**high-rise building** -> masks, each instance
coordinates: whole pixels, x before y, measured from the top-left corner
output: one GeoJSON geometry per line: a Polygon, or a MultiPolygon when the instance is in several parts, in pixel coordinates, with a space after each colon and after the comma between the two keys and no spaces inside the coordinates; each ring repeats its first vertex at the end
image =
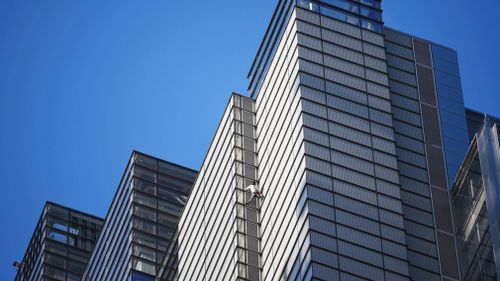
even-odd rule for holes
{"type": "Polygon", "coordinates": [[[461,263],[461,269],[463,280],[473,280],[496,281],[500,273],[500,264],[498,260],[500,253],[500,221],[499,217],[500,187],[500,119],[487,116],[468,110],[467,114],[472,142],[455,181],[453,188],[453,196],[454,216],[456,223],[459,255],[461,263]]]}
{"type": "Polygon", "coordinates": [[[105,220],[104,225],[94,250],[85,269],[82,281],[114,281],[119,280],[142,281],[154,280],[157,271],[157,267],[163,258],[176,228],[179,216],[198,172],[139,152],[133,152],[122,178],[105,220]]]}
{"type": "Polygon", "coordinates": [[[18,267],[18,271],[14,281],[47,281],[51,280],[70,281],[79,281],[89,257],[95,245],[98,235],[103,223],[102,219],[51,202],[47,202],[45,205],[24,257],[21,262],[14,264],[18,267]]]}
{"type": "MultiPolygon", "coordinates": [[[[451,48],[384,26],[381,0],[279,0],[249,73],[249,96],[232,93],[199,172],[137,152],[133,152],[82,277],[82,281],[210,281],[214,280],[267,281],[281,280],[474,281],[496,280],[500,270],[500,156],[500,120],[464,108],[457,53],[451,48]]],[[[42,272],[39,264],[47,260],[50,280],[79,280],[77,271],[70,269],[72,248],[83,245],[74,239],[81,234],[66,221],[50,225],[42,220],[20,268],[17,281],[27,280],[27,271],[42,272]],[[48,241],[58,240],[68,248],[56,264],[55,252],[39,243],[46,226],[48,241]],[[39,258],[42,249],[47,249],[47,258],[39,258]]],[[[52,208],[47,208],[48,218],[59,217],[52,208]]]]}
{"type": "Polygon", "coordinates": [[[468,131],[456,51],[449,48],[384,26],[380,0],[280,0],[249,72],[249,98],[237,95],[232,96],[180,220],[173,249],[177,249],[174,259],[165,258],[158,280],[461,280],[450,196],[451,186],[469,145],[468,131]]]}

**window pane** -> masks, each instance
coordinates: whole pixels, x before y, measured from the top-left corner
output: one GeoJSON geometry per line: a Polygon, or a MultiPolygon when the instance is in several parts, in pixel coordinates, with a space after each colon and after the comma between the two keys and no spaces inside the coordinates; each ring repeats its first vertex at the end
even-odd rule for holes
{"type": "Polygon", "coordinates": [[[133,248],[133,255],[134,255],[141,258],[149,260],[154,262],[156,259],[156,251],[148,248],[137,245],[134,245],[133,248]]]}
{"type": "Polygon", "coordinates": [[[362,27],[367,29],[370,30],[381,33],[382,31],[382,25],[373,21],[368,20],[364,19],[362,19],[362,27]]]}
{"type": "Polygon", "coordinates": [[[319,11],[319,7],[318,4],[312,1],[308,0],[298,0],[297,2],[298,6],[309,10],[312,11],[317,12],[319,11]]]}
{"type": "Polygon", "coordinates": [[[359,7],[358,9],[358,5],[345,0],[326,0],[328,1],[324,1],[324,2],[329,4],[346,10],[354,13],[358,13],[359,7]]]}
{"type": "Polygon", "coordinates": [[[152,263],[136,259],[135,260],[134,258],[132,267],[136,270],[141,272],[153,275],[156,274],[156,269],[154,265],[152,263]]]}
{"type": "Polygon", "coordinates": [[[380,9],[381,7],[381,5],[379,1],[375,0],[360,0],[360,3],[374,7],[380,9]]]}
{"type": "Polygon", "coordinates": [[[380,11],[379,11],[365,7],[361,7],[360,10],[360,14],[363,16],[371,18],[375,20],[380,21],[382,20],[380,11]]]}
{"type": "Polygon", "coordinates": [[[348,14],[332,8],[324,6],[321,6],[321,13],[325,15],[336,19],[342,21],[350,23],[355,25],[359,25],[359,19],[356,17],[348,15],[348,14]]]}

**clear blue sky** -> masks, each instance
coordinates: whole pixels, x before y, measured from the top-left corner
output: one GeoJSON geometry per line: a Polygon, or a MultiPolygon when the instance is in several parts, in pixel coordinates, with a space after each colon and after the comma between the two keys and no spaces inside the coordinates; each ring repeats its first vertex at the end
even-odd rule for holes
{"type": "MultiPolygon", "coordinates": [[[[201,1],[129,0],[114,1],[90,0],[0,0],[0,147],[2,159],[0,166],[1,189],[0,222],[3,229],[0,235],[0,280],[12,280],[15,272],[11,264],[14,259],[21,259],[45,201],[50,200],[101,216],[105,215],[131,151],[135,149],[194,168],[200,165],[231,91],[246,92],[246,74],[275,5],[275,0],[234,1],[226,0],[201,1]]],[[[498,11],[500,7],[499,0],[484,0],[479,3],[462,0],[424,0],[416,1],[386,0],[384,17],[387,25],[454,48],[459,52],[465,99],[468,106],[500,116],[500,87],[498,69],[500,64],[498,11]]]]}

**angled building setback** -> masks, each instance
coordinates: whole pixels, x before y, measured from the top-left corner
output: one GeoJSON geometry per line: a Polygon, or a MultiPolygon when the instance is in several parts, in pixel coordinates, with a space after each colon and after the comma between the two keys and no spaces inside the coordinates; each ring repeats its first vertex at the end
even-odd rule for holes
{"type": "Polygon", "coordinates": [[[94,250],[86,267],[82,280],[87,281],[112,281],[119,280],[142,281],[153,280],[175,232],[180,213],[186,201],[197,173],[193,170],[138,152],[133,152],[105,220],[104,225],[94,250]]]}
{"type": "Polygon", "coordinates": [[[97,238],[103,224],[103,220],[97,217],[56,204],[51,202],[47,202],[44,207],[42,213],[24,257],[18,265],[18,271],[14,281],[47,281],[51,280],[70,281],[80,281],[83,271],[91,253],[95,246],[97,238]]]}
{"type": "Polygon", "coordinates": [[[51,203],[47,205],[15,281],[59,280],[106,281],[233,281],[323,280],[327,281],[495,281],[500,271],[500,120],[466,108],[464,104],[457,52],[451,48],[384,26],[381,0],[279,0],[248,73],[248,96],[233,93],[229,99],[199,172],[138,152],[133,152],[104,221],[51,203]]]}

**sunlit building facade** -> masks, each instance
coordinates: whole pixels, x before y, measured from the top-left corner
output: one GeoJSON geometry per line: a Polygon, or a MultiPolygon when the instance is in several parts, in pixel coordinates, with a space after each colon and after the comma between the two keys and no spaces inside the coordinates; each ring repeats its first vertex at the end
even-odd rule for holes
{"type": "Polygon", "coordinates": [[[172,259],[166,259],[158,280],[445,280],[461,280],[450,194],[450,188],[469,145],[468,131],[456,52],[449,48],[384,26],[380,1],[372,0],[349,1],[345,0],[300,1],[279,1],[248,75],[250,98],[254,104],[248,113],[254,115],[255,163],[250,166],[264,197],[257,200],[256,232],[258,256],[252,257],[246,249],[238,250],[245,240],[239,233],[249,230],[244,222],[249,219],[247,213],[238,207],[240,188],[248,194],[251,183],[237,181],[236,127],[228,125],[237,121],[232,97],[201,171],[213,171],[198,180],[182,214],[177,235],[178,265],[169,270],[172,259]]]}

